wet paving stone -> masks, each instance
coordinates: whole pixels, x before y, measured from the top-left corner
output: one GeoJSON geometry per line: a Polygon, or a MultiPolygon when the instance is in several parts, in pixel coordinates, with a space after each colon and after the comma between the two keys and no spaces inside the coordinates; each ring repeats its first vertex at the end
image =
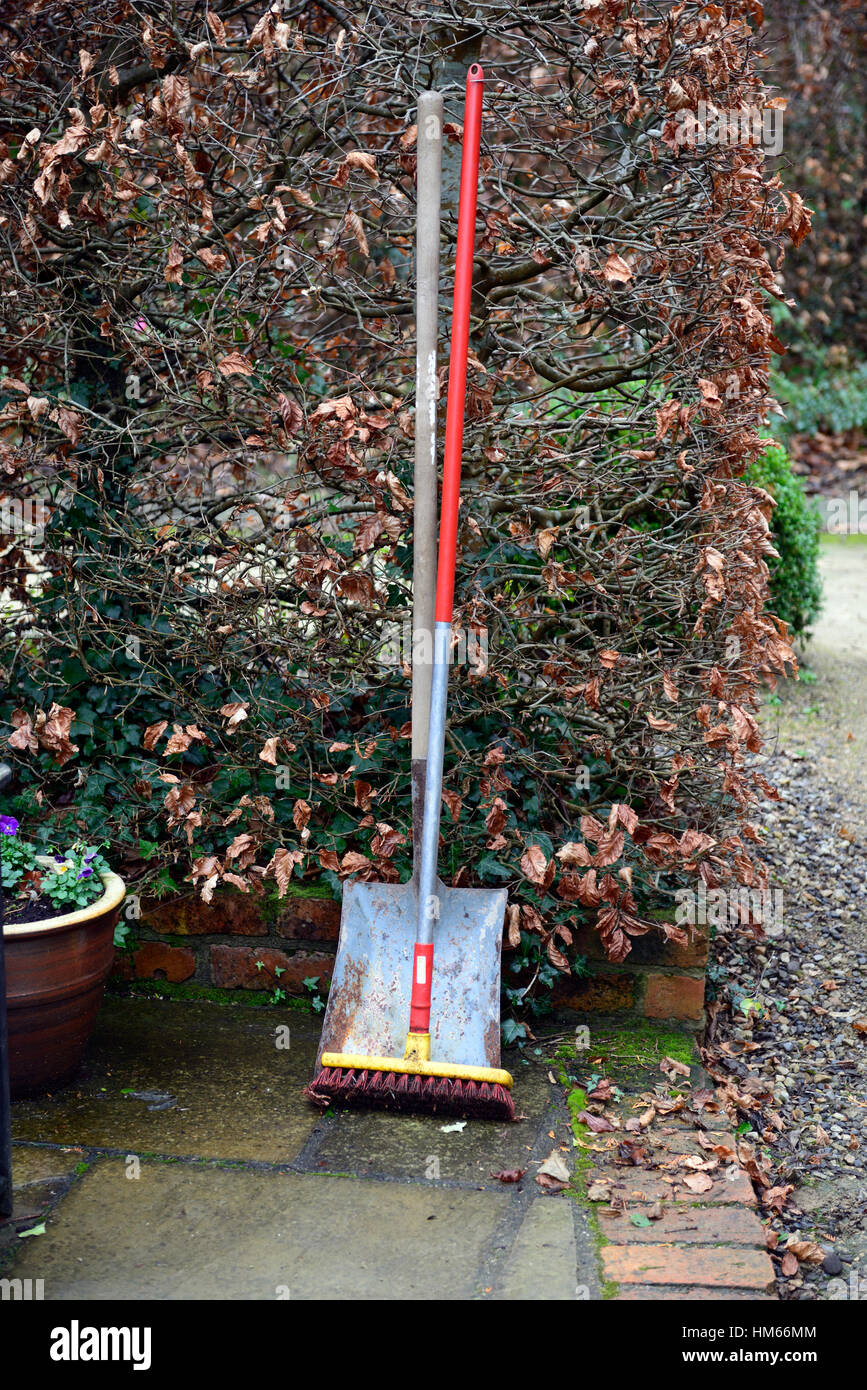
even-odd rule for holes
{"type": "Polygon", "coordinates": [[[467,1299],[478,1293],[478,1264],[509,1199],[505,1193],[463,1191],[278,1172],[267,1173],[145,1160],[135,1180],[122,1158],[100,1159],[49,1219],[47,1233],[30,1243],[15,1265],[15,1277],[44,1280],[45,1300],[163,1299],[467,1299]]]}
{"type": "Polygon", "coordinates": [[[51,1095],[13,1105],[13,1139],[112,1149],[139,1154],[163,1154],[287,1163],[297,1155],[317,1122],[317,1113],[300,1094],[314,1072],[319,1024],[296,1011],[235,1008],[203,1003],[106,998],[79,1078],[51,1095]],[[288,1029],[289,1047],[277,1048],[278,1028],[288,1029]]]}
{"type": "Polygon", "coordinates": [[[458,1129],[452,1116],[410,1116],[366,1111],[336,1112],[328,1121],[313,1164],[317,1169],[366,1176],[384,1175],[495,1187],[500,1185],[491,1173],[528,1167],[533,1146],[543,1126],[553,1129],[555,1123],[549,1112],[552,1100],[559,1099],[559,1089],[552,1086],[544,1069],[515,1067],[515,1100],[517,1113],[525,1117],[522,1121],[499,1124],[471,1119],[458,1129]]]}

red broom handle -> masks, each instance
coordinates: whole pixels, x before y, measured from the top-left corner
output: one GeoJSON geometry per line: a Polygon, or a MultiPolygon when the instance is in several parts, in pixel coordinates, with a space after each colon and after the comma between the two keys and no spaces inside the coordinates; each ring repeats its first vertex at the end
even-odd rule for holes
{"type": "Polygon", "coordinates": [[[472,281],[484,74],[480,64],[473,64],[467,73],[453,307],[438,560],[435,622],[452,622],[465,403],[472,281]]]}

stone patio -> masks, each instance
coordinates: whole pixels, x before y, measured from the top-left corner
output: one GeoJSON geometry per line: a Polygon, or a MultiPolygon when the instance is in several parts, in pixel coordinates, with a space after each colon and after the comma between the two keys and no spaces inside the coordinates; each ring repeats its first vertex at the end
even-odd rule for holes
{"type": "Polygon", "coordinates": [[[314,1068],[319,1021],[301,1011],[220,1006],[215,1004],[108,998],[81,1073],[74,1084],[47,1098],[17,1103],[13,1110],[15,1220],[0,1231],[4,1275],[43,1281],[45,1299],[514,1299],[565,1300],[602,1297],[596,1255],[585,1209],[567,1193],[546,1194],[533,1179],[539,1163],[558,1147],[569,1164],[573,1143],[560,1087],[552,1083],[545,1058],[515,1062],[518,1125],[469,1121],[459,1130],[448,1117],[413,1118],[361,1112],[319,1115],[300,1095],[314,1068]],[[523,1182],[504,1184],[491,1174],[529,1167],[523,1182]],[[21,1234],[45,1221],[45,1234],[21,1234]]]}

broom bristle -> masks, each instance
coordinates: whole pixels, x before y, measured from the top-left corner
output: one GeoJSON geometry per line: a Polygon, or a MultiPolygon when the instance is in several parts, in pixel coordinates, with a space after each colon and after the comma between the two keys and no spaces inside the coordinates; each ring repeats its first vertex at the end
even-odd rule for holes
{"type": "Polygon", "coordinates": [[[388,1073],[350,1068],[323,1068],[303,1093],[311,1102],[323,1108],[330,1104],[436,1114],[450,1114],[480,1119],[515,1120],[515,1107],[510,1091],[504,1085],[483,1081],[479,1082],[431,1076],[388,1073]]]}

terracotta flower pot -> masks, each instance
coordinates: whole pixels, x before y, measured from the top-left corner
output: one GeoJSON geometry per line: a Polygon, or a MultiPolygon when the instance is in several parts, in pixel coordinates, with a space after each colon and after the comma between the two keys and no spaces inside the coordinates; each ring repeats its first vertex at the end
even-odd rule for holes
{"type": "Polygon", "coordinates": [[[33,923],[4,925],[7,987],[10,1081],[12,1096],[20,1096],[58,1085],[72,1076],[79,1065],[95,1021],[114,956],[113,935],[126,887],[115,873],[103,875],[104,893],[88,907],[33,923]]]}

